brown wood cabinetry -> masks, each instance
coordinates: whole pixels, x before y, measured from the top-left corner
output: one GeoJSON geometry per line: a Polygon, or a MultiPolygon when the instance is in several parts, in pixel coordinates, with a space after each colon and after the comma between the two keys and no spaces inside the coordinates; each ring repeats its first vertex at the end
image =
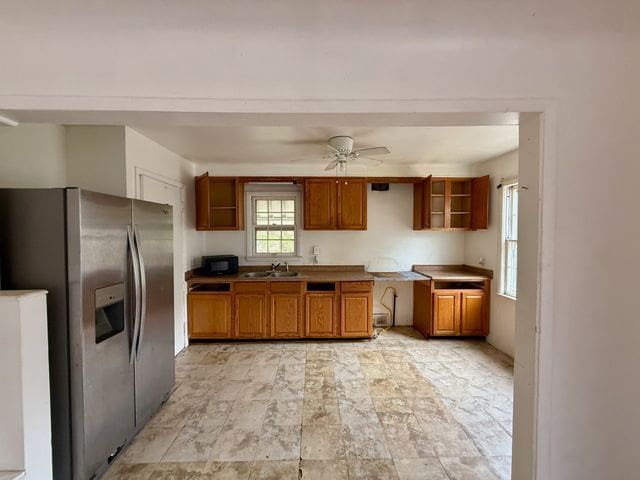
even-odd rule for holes
{"type": "Polygon", "coordinates": [[[352,230],[366,230],[367,224],[367,183],[365,178],[306,178],[304,185],[304,228],[310,230],[333,230],[337,229],[352,230]]]}
{"type": "Polygon", "coordinates": [[[303,315],[302,306],[303,298],[302,289],[303,285],[302,282],[272,282],[270,300],[271,306],[270,317],[271,329],[270,336],[274,338],[295,338],[304,336],[303,325],[303,315]]]}
{"type": "Polygon", "coordinates": [[[196,204],[196,230],[240,230],[244,229],[243,220],[243,205],[244,185],[235,177],[211,177],[207,173],[195,178],[196,204]]]}
{"type": "Polygon", "coordinates": [[[192,292],[188,296],[188,320],[189,338],[230,338],[232,335],[232,293],[192,292]]]}
{"type": "Polygon", "coordinates": [[[437,230],[475,230],[488,228],[488,222],[489,176],[474,178],[438,178],[429,176],[424,181],[414,184],[414,230],[426,229],[437,230]]]}
{"type": "Polygon", "coordinates": [[[235,336],[239,338],[263,338],[268,336],[268,291],[266,282],[236,282],[234,286],[235,292],[234,308],[235,336]]]}
{"type": "Polygon", "coordinates": [[[322,293],[316,292],[311,293],[307,292],[305,300],[305,336],[310,337],[330,337],[335,336],[337,332],[337,327],[338,295],[333,292],[322,293]]]}
{"type": "Polygon", "coordinates": [[[489,295],[491,281],[489,279],[479,282],[447,282],[419,281],[414,283],[414,327],[425,336],[486,336],[489,332],[489,295]]]}
{"type": "Polygon", "coordinates": [[[373,303],[372,293],[373,287],[373,282],[341,282],[340,311],[340,336],[347,337],[364,337],[371,336],[373,332],[373,317],[372,313],[373,303]]]}

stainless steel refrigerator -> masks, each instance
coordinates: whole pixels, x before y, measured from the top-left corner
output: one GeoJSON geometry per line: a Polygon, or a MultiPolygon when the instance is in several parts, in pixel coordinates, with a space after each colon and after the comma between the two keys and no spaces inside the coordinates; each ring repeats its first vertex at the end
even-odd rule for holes
{"type": "Polygon", "coordinates": [[[48,299],[54,478],[61,480],[86,480],[99,477],[121,450],[144,425],[165,399],[174,383],[173,235],[171,206],[113,196],[72,188],[60,189],[0,189],[0,281],[3,289],[48,289],[48,299]]]}

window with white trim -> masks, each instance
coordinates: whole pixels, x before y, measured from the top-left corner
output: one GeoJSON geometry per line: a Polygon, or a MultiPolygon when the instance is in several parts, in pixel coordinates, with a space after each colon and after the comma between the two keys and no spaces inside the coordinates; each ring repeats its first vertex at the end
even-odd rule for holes
{"type": "Polygon", "coordinates": [[[246,199],[247,211],[247,258],[264,259],[286,257],[294,257],[298,255],[299,198],[299,190],[290,186],[269,187],[261,186],[256,186],[248,190],[246,199]]]}
{"type": "Polygon", "coordinates": [[[503,186],[502,221],[502,263],[501,286],[501,293],[510,297],[516,298],[517,294],[517,260],[518,238],[518,183],[512,183],[503,186]]]}

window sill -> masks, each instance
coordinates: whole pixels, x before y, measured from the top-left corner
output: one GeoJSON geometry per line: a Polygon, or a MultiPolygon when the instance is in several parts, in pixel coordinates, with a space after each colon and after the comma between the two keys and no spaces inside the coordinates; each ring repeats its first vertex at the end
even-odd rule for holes
{"type": "Polygon", "coordinates": [[[303,260],[303,256],[293,255],[280,255],[278,256],[245,256],[245,260],[248,262],[253,262],[258,263],[260,262],[265,263],[273,263],[277,262],[288,261],[299,262],[303,260]]]}
{"type": "Polygon", "coordinates": [[[497,293],[497,295],[506,299],[508,299],[514,301],[514,302],[517,301],[517,298],[506,294],[504,293],[497,293]]]}

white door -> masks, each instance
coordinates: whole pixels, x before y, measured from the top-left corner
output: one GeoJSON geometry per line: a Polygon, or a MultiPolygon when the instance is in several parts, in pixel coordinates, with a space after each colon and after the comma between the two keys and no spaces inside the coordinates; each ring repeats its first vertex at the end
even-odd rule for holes
{"type": "Polygon", "coordinates": [[[185,218],[183,194],[183,188],[179,183],[147,172],[141,172],[138,178],[138,195],[139,199],[172,205],[173,209],[174,253],[174,290],[175,350],[176,354],[187,346],[186,317],[186,287],[183,274],[187,270],[184,246],[184,234],[185,218]]]}

